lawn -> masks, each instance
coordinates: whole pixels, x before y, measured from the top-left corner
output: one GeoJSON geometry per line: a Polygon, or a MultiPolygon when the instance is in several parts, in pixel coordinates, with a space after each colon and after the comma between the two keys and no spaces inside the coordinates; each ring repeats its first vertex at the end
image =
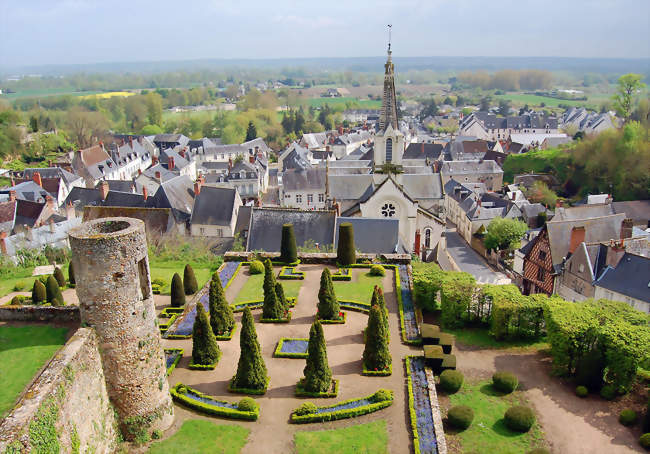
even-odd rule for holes
{"type": "Polygon", "coordinates": [[[0,326],[0,376],[3,384],[0,388],[0,417],[4,417],[7,412],[11,410],[17,398],[24,388],[41,368],[65,342],[67,328],[57,328],[44,325],[33,325],[29,326],[0,326]]]}
{"type": "Polygon", "coordinates": [[[24,291],[31,291],[34,281],[37,277],[32,277],[34,267],[30,267],[26,268],[17,268],[12,272],[12,276],[0,279],[0,298],[14,291],[14,288],[17,282],[23,282],[25,285],[24,291]]]}
{"type": "Polygon", "coordinates": [[[536,339],[523,339],[498,341],[494,337],[490,335],[488,329],[484,328],[472,328],[450,329],[445,328],[444,332],[455,335],[456,342],[469,346],[492,349],[496,349],[511,348],[537,350],[550,348],[546,338],[536,339]]]}
{"type": "MultiPolygon", "coordinates": [[[[150,272],[152,281],[155,279],[165,279],[166,285],[162,290],[162,294],[169,294],[170,292],[171,281],[174,273],[178,273],[182,279],[183,278],[185,262],[155,262],[150,264],[150,272]]],[[[197,281],[199,289],[210,279],[213,273],[209,268],[194,266],[196,265],[190,263],[194,271],[197,281]]]]}
{"type": "Polygon", "coordinates": [[[50,89],[29,89],[18,91],[15,93],[8,93],[0,95],[0,99],[12,99],[37,97],[60,96],[66,95],[73,96],[84,96],[103,93],[98,91],[76,91],[71,88],[52,88],[50,89]]]}
{"type": "Polygon", "coordinates": [[[340,454],[379,454],[388,453],[387,443],[388,439],[385,420],[379,420],[374,422],[352,426],[334,430],[312,431],[303,431],[295,433],[296,454],[320,454],[330,452],[340,454]]]}
{"type": "Polygon", "coordinates": [[[364,270],[353,270],[353,276],[351,281],[334,281],[333,283],[337,299],[346,300],[355,300],[370,303],[375,284],[382,288],[382,283],[383,277],[379,276],[370,276],[368,271],[364,270]]]}
{"type": "Polygon", "coordinates": [[[208,420],[187,420],[173,436],[163,441],[153,443],[147,452],[151,454],[184,454],[188,453],[205,454],[238,454],[247,442],[250,429],[234,425],[218,425],[208,420]]]}
{"type": "Polygon", "coordinates": [[[514,94],[496,95],[496,99],[506,99],[511,101],[515,104],[520,105],[528,104],[530,106],[538,106],[542,103],[549,107],[558,107],[560,104],[572,106],[582,106],[596,108],[597,104],[593,98],[589,94],[587,101],[580,100],[567,100],[550,97],[527,94],[514,94]]]}
{"type": "Polygon", "coordinates": [[[364,99],[359,100],[359,99],[351,97],[340,97],[338,98],[309,98],[308,103],[309,107],[320,107],[323,105],[328,104],[332,107],[345,107],[348,103],[356,105],[361,109],[381,109],[381,101],[376,100],[364,99]]]}
{"type": "MultiPolygon", "coordinates": [[[[262,300],[264,297],[263,290],[264,274],[259,274],[255,275],[250,275],[235,299],[231,303],[238,303],[247,301],[262,300]]],[[[284,291],[286,297],[297,297],[302,284],[302,280],[278,280],[276,281],[282,283],[284,291]]],[[[276,276],[279,268],[275,267],[276,276]]]]}
{"type": "Polygon", "coordinates": [[[525,404],[519,391],[505,396],[493,389],[490,381],[481,381],[477,383],[465,383],[458,393],[449,396],[450,406],[467,405],[473,409],[475,416],[471,426],[466,430],[458,433],[453,430],[445,430],[446,436],[453,446],[455,440],[459,442],[462,448],[459,452],[491,452],[503,454],[519,454],[544,445],[544,439],[543,434],[537,422],[528,433],[523,434],[509,430],[505,425],[503,417],[508,407],[519,404],[525,404]]]}

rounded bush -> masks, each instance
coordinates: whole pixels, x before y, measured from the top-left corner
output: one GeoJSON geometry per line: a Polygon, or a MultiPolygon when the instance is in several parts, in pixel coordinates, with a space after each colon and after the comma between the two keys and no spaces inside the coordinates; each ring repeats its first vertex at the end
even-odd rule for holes
{"type": "Polygon", "coordinates": [[[511,393],[517,388],[518,384],[518,378],[513,374],[506,372],[498,372],[493,375],[492,379],[494,388],[504,393],[511,393]]]}
{"type": "Polygon", "coordinates": [[[385,274],[385,270],[383,266],[381,265],[372,265],[370,271],[370,275],[373,276],[384,276],[385,274]]]}
{"type": "Polygon", "coordinates": [[[25,289],[26,285],[24,281],[17,281],[14,285],[14,291],[18,291],[16,292],[22,291],[25,289]]]}
{"type": "Polygon", "coordinates": [[[393,399],[392,392],[388,390],[384,389],[380,389],[373,395],[372,400],[374,402],[381,402],[391,400],[393,399]]]}
{"type": "Polygon", "coordinates": [[[512,430],[515,431],[524,433],[529,431],[535,421],[535,415],[531,408],[523,406],[513,406],[507,410],[504,416],[506,426],[512,430]]]}
{"type": "Polygon", "coordinates": [[[463,430],[467,429],[471,424],[473,420],[474,416],[474,412],[470,407],[463,405],[451,407],[448,411],[447,417],[449,424],[455,428],[463,430]]]}
{"type": "Polygon", "coordinates": [[[298,416],[302,416],[314,413],[317,411],[317,406],[311,402],[306,402],[302,404],[293,412],[298,416]]]}
{"type": "Polygon", "coordinates": [[[630,409],[625,409],[620,412],[619,417],[619,421],[622,425],[626,426],[630,426],[634,425],[637,421],[638,419],[638,415],[634,410],[630,409]]]}
{"type": "Polygon", "coordinates": [[[534,449],[529,451],[528,450],[526,454],[550,454],[550,452],[548,449],[544,448],[536,448],[534,449]]]}
{"type": "Polygon", "coordinates": [[[160,278],[156,278],[152,280],[152,286],[155,285],[156,285],[161,288],[163,288],[166,286],[166,282],[164,279],[160,278]]]}
{"type": "Polygon", "coordinates": [[[264,265],[261,261],[257,260],[255,260],[250,263],[249,268],[249,272],[251,275],[264,273],[264,265]]]}
{"type": "Polygon", "coordinates": [[[612,400],[616,397],[617,393],[616,388],[612,385],[604,385],[600,392],[601,397],[606,400],[612,400]]]}
{"type": "Polygon", "coordinates": [[[66,281],[63,273],[60,267],[56,267],[54,271],[53,275],[57,282],[60,288],[61,287],[65,287],[66,285],[66,281]]]}
{"type": "Polygon", "coordinates": [[[186,386],[181,384],[182,385],[180,385],[176,387],[176,391],[177,393],[182,395],[187,393],[188,390],[186,386]]]}
{"type": "Polygon", "coordinates": [[[587,395],[589,394],[588,390],[586,386],[578,385],[575,390],[575,394],[579,397],[583,398],[588,396],[587,395]]]}
{"type": "Polygon", "coordinates": [[[22,305],[23,299],[21,296],[18,295],[13,297],[10,304],[13,305],[22,305]]]}
{"type": "Polygon", "coordinates": [[[251,412],[256,410],[257,408],[257,404],[255,400],[253,398],[249,397],[243,397],[238,403],[238,407],[237,407],[239,411],[246,411],[251,412]]]}
{"type": "Polygon", "coordinates": [[[152,431],[151,438],[154,440],[161,439],[163,435],[162,431],[159,429],[155,429],[152,431]]]}
{"type": "Polygon", "coordinates": [[[640,445],[647,450],[650,450],[650,433],[646,433],[642,435],[641,436],[639,440],[640,445]]]}
{"type": "Polygon", "coordinates": [[[440,375],[440,386],[443,391],[448,394],[452,394],[457,392],[461,388],[464,378],[463,374],[456,370],[444,370],[440,375]]]}

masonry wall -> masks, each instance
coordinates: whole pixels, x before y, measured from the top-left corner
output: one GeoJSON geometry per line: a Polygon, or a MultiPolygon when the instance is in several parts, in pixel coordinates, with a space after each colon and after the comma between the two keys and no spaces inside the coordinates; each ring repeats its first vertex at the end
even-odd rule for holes
{"type": "Polygon", "coordinates": [[[44,322],[61,323],[65,324],[72,323],[78,324],[81,320],[78,306],[53,307],[49,306],[16,306],[6,305],[0,307],[0,321],[44,322]]]}

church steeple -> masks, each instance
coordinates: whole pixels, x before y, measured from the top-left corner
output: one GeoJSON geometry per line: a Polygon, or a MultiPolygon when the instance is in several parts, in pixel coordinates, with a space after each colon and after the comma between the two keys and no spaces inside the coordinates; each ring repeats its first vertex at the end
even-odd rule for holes
{"type": "Polygon", "coordinates": [[[388,25],[389,36],[387,56],[387,60],[385,67],[384,86],[381,111],[379,121],[379,125],[380,131],[385,131],[388,126],[391,124],[394,130],[398,130],[397,105],[394,80],[394,66],[392,62],[392,56],[390,36],[392,25],[388,25]]]}

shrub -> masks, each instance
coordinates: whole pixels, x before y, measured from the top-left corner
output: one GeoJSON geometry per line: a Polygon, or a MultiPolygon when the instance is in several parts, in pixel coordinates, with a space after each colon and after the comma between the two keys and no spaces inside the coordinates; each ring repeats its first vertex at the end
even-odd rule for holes
{"type": "Polygon", "coordinates": [[[174,273],[171,284],[171,307],[183,307],[186,302],[182,279],[178,273],[174,273]]]}
{"type": "Polygon", "coordinates": [[[604,386],[603,386],[600,392],[600,395],[603,399],[608,400],[613,400],[617,396],[617,392],[615,387],[613,385],[609,384],[604,386]]]}
{"type": "Polygon", "coordinates": [[[579,397],[583,398],[588,396],[589,392],[587,387],[586,386],[578,385],[575,390],[575,394],[579,397]]]}
{"type": "Polygon", "coordinates": [[[258,406],[256,402],[253,398],[249,397],[244,397],[238,402],[237,409],[240,411],[245,411],[252,412],[256,410],[258,406]]]}
{"type": "Polygon", "coordinates": [[[249,273],[252,275],[258,274],[262,274],[264,271],[264,263],[258,260],[255,260],[250,263],[249,268],[249,273]]]}
{"type": "Polygon", "coordinates": [[[523,406],[513,406],[507,410],[504,416],[506,426],[510,428],[511,430],[519,432],[528,432],[534,423],[535,421],[535,415],[531,408],[523,406]]]}
{"type": "Polygon", "coordinates": [[[26,285],[24,281],[17,281],[14,285],[14,291],[18,291],[16,292],[22,291],[25,289],[26,285]]]}
{"type": "Polygon", "coordinates": [[[66,281],[63,273],[60,267],[56,267],[54,271],[53,275],[57,282],[60,288],[61,287],[65,287],[66,285],[66,281]]]}
{"type": "Polygon", "coordinates": [[[380,312],[384,323],[388,339],[390,339],[390,330],[388,318],[388,311],[385,304],[385,300],[384,296],[383,291],[379,286],[374,286],[373,293],[370,304],[371,306],[376,305],[380,308],[380,312]]]}
{"type": "Polygon", "coordinates": [[[318,318],[324,320],[338,320],[340,309],[339,303],[336,297],[331,278],[330,272],[328,268],[324,268],[321,275],[319,292],[318,295],[318,318]]]}
{"type": "Polygon", "coordinates": [[[447,418],[450,425],[455,428],[463,430],[469,428],[473,420],[474,416],[474,412],[469,406],[462,405],[451,407],[448,411],[447,418]]]}
{"type": "Polygon", "coordinates": [[[217,343],[216,338],[211,328],[202,303],[199,302],[196,306],[197,313],[194,324],[192,337],[193,341],[192,356],[192,363],[196,365],[211,365],[217,363],[220,357],[221,353],[217,343]]]}
{"type": "Polygon", "coordinates": [[[634,425],[637,421],[638,420],[638,416],[636,412],[634,410],[630,409],[625,409],[620,412],[619,417],[619,421],[622,425],[626,426],[630,426],[634,425]]]}
{"type": "Polygon", "coordinates": [[[650,433],[646,433],[642,435],[641,436],[639,440],[640,445],[647,450],[650,450],[650,433]]]}
{"type": "Polygon", "coordinates": [[[75,277],[74,266],[72,261],[70,261],[68,267],[68,280],[69,284],[74,285],[76,285],[76,281],[75,277]]]}
{"type": "Polygon", "coordinates": [[[393,399],[393,395],[391,391],[384,389],[380,389],[372,396],[371,400],[374,402],[380,402],[384,401],[391,400],[393,399]]]}
{"type": "Polygon", "coordinates": [[[152,286],[155,285],[156,285],[161,288],[165,287],[167,283],[166,282],[164,279],[160,278],[156,278],[152,280],[152,286]]]}
{"type": "Polygon", "coordinates": [[[642,433],[646,433],[650,432],[650,399],[649,397],[642,426],[642,433]]]}
{"type": "Polygon", "coordinates": [[[603,385],[603,375],[605,367],[605,359],[600,349],[593,349],[584,356],[577,362],[575,375],[576,383],[587,387],[590,392],[597,393],[599,392],[603,385]]]}
{"type": "Polygon", "coordinates": [[[534,449],[529,451],[528,450],[526,454],[550,454],[550,451],[545,448],[536,448],[534,449]]]}
{"type": "Polygon", "coordinates": [[[337,255],[337,262],[343,266],[348,266],[354,264],[356,261],[356,253],[354,241],[354,231],[351,223],[343,223],[339,225],[337,255]]]}
{"type": "Polygon", "coordinates": [[[304,375],[303,386],[306,391],[318,393],[329,391],[332,383],[332,374],[329,367],[325,342],[322,326],[317,319],[311,326],[308,347],[308,354],[305,367],[303,371],[304,375]]]}
{"type": "Polygon", "coordinates": [[[376,370],[380,371],[388,369],[392,362],[392,360],[388,346],[388,336],[381,312],[381,310],[376,304],[370,307],[367,328],[365,332],[366,341],[363,356],[364,367],[368,370],[376,370]]]}
{"type": "Polygon", "coordinates": [[[293,225],[289,223],[282,226],[282,232],[280,253],[280,261],[286,263],[292,263],[297,261],[297,250],[296,243],[293,226],[293,225]]]}
{"type": "Polygon", "coordinates": [[[267,376],[267,370],[262,355],[255,328],[252,314],[250,308],[245,307],[242,318],[242,330],[240,334],[240,356],[237,371],[231,382],[231,387],[233,388],[261,390],[265,389],[268,383],[267,376]]]}
{"type": "Polygon", "coordinates": [[[287,301],[283,288],[282,283],[278,282],[276,282],[275,287],[276,299],[277,297],[278,302],[283,309],[285,314],[284,316],[287,317],[288,312],[290,308],[289,302],[287,301]]]}
{"type": "Polygon", "coordinates": [[[161,439],[163,435],[163,432],[159,429],[155,429],[152,431],[151,438],[154,440],[161,439]]]}
{"type": "Polygon", "coordinates": [[[281,302],[279,302],[275,291],[275,287],[276,281],[271,262],[268,258],[264,263],[264,281],[263,285],[264,301],[263,305],[262,318],[267,319],[282,319],[284,316],[284,308],[281,302]]]}
{"type": "Polygon", "coordinates": [[[15,306],[22,305],[23,299],[21,296],[18,295],[13,297],[10,304],[15,306]]]}
{"type": "Polygon", "coordinates": [[[494,388],[504,393],[511,393],[516,389],[518,385],[518,381],[517,377],[513,374],[506,372],[498,372],[493,375],[492,379],[494,388]]]}
{"type": "Polygon", "coordinates": [[[54,306],[63,306],[63,299],[60,288],[57,281],[51,274],[47,279],[45,289],[46,287],[46,296],[47,302],[52,304],[54,306]]]}
{"type": "Polygon", "coordinates": [[[385,270],[383,266],[378,264],[376,265],[372,265],[369,274],[372,276],[385,276],[385,270]]]}
{"type": "Polygon", "coordinates": [[[221,280],[218,273],[215,271],[210,282],[209,293],[209,302],[210,322],[211,328],[216,337],[229,333],[235,326],[235,322],[232,309],[226,299],[221,280]]]}
{"type": "Polygon", "coordinates": [[[294,412],[297,416],[302,416],[314,413],[317,411],[317,407],[314,403],[310,402],[305,402],[299,406],[294,412]]]}
{"type": "Polygon", "coordinates": [[[457,392],[461,387],[464,379],[463,375],[460,371],[452,370],[444,370],[440,375],[440,386],[442,390],[448,394],[452,394],[457,392]]]}
{"type": "Polygon", "coordinates": [[[44,303],[47,297],[46,292],[46,288],[41,281],[37,279],[34,281],[34,285],[32,291],[32,304],[36,305],[44,303]]]}
{"type": "Polygon", "coordinates": [[[190,295],[196,293],[198,290],[198,284],[193,269],[190,264],[186,264],[184,270],[183,283],[185,295],[190,295]]]}

